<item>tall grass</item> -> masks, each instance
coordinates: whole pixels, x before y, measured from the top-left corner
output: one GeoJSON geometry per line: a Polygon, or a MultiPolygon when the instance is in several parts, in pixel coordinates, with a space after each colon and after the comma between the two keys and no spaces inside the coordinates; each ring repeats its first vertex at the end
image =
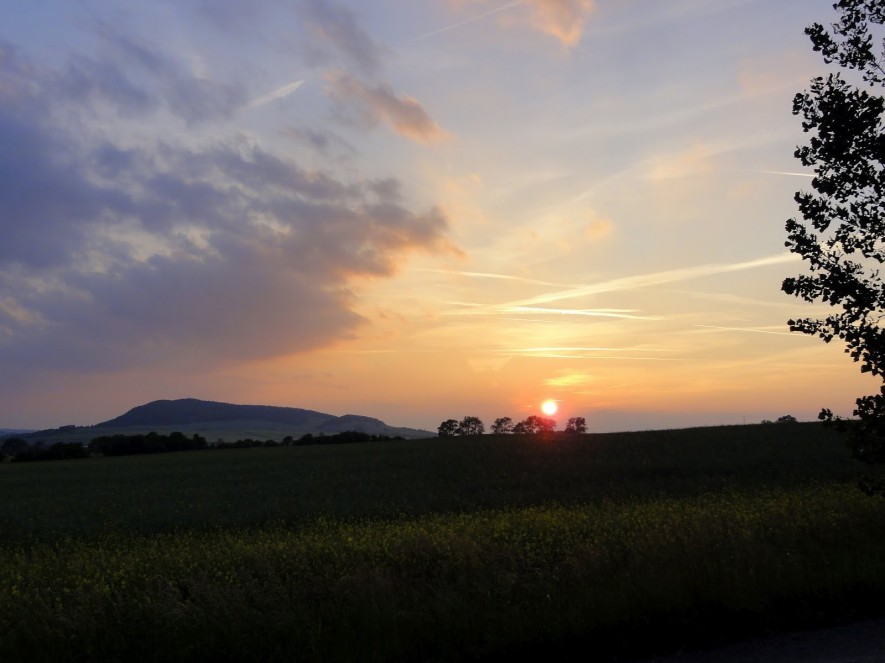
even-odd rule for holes
{"type": "Polygon", "coordinates": [[[839,437],[817,425],[801,424],[712,428],[570,437],[498,436],[379,442],[357,445],[229,450],[32,464],[0,464],[0,541],[52,540],[61,536],[90,536],[117,531],[151,533],[173,529],[249,526],[272,521],[296,524],[319,517],[380,519],[559,503],[582,503],[605,499],[639,499],[698,494],[727,488],[800,485],[819,480],[850,480],[859,470],[839,437]]]}

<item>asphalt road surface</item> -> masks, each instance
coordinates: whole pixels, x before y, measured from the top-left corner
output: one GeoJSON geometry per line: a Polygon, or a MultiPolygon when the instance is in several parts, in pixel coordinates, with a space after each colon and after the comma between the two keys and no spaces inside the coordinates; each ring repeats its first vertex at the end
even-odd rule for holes
{"type": "Polygon", "coordinates": [[[875,619],[814,631],[795,632],[746,641],[710,650],[689,652],[647,659],[646,663],[863,663],[885,663],[885,619],[875,619]]]}

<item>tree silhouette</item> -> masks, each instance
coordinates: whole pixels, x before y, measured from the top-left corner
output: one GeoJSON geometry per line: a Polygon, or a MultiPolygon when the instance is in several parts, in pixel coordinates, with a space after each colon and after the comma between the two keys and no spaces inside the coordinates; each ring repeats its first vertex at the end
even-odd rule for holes
{"type": "MultiPolygon", "coordinates": [[[[843,70],[813,79],[809,89],[794,96],[793,114],[803,116],[802,129],[812,135],[807,145],[797,148],[795,155],[804,166],[815,169],[811,192],[798,192],[795,197],[803,220],[790,219],[787,223],[787,247],[807,262],[810,273],[785,279],[781,289],[806,301],[827,303],[837,310],[824,318],[790,319],[790,330],[818,336],[829,344],[836,337],[846,344],[845,352],[862,365],[860,370],[885,379],[885,284],[879,270],[885,259],[885,137],[882,130],[883,96],[869,92],[885,88],[885,40],[874,48],[870,27],[885,23],[885,7],[880,0],[841,0],[834,5],[840,19],[828,30],[816,22],[805,30],[826,64],[835,64],[843,70]],[[867,89],[851,81],[859,77],[867,89]]],[[[856,455],[867,460],[885,460],[885,386],[877,394],[858,398],[854,413],[860,420],[849,425],[824,408],[819,417],[855,431],[852,437],[856,455]]]]}
{"type": "Polygon", "coordinates": [[[569,419],[564,432],[571,433],[576,433],[581,434],[586,433],[587,428],[585,418],[583,417],[573,417],[569,419]]]}
{"type": "Polygon", "coordinates": [[[483,434],[485,430],[483,422],[478,417],[472,416],[465,416],[458,425],[458,434],[463,435],[479,435],[483,434]]]}
{"type": "Polygon", "coordinates": [[[457,435],[459,426],[458,421],[454,419],[448,419],[443,421],[438,428],[438,433],[439,437],[444,437],[457,435]]]}
{"type": "Polygon", "coordinates": [[[497,418],[491,428],[491,432],[495,434],[504,434],[513,432],[514,425],[512,419],[509,417],[500,417],[502,418],[497,418]]]}
{"type": "Polygon", "coordinates": [[[525,421],[520,421],[513,426],[512,432],[513,434],[522,435],[531,433],[532,431],[528,430],[525,421]]]}
{"type": "Polygon", "coordinates": [[[551,418],[543,417],[536,415],[531,415],[521,422],[520,422],[522,429],[525,433],[534,434],[553,431],[557,422],[551,418]]]}

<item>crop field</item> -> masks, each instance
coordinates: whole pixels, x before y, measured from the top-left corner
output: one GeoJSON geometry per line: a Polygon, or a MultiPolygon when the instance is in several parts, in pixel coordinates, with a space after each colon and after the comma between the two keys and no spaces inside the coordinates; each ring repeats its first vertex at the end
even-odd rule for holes
{"type": "Polygon", "coordinates": [[[308,661],[503,660],[520,651],[565,660],[625,660],[774,631],[873,615],[885,596],[885,502],[856,488],[857,467],[839,437],[815,425],[778,424],[569,437],[491,436],[328,446],[192,452],[165,455],[0,465],[0,660],[304,660],[308,661]]]}

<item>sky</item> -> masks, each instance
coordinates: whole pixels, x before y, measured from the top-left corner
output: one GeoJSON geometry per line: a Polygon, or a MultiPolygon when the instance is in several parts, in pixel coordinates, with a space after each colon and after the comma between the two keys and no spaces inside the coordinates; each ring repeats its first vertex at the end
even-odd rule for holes
{"type": "Polygon", "coordinates": [[[792,195],[812,182],[792,153],[808,139],[791,110],[793,96],[826,69],[802,30],[811,23],[835,21],[830,0],[259,0],[158,0],[144,4],[111,0],[6,0],[0,35],[0,427],[35,428],[98,423],[151,400],[190,397],[236,403],[277,405],[378,417],[391,424],[435,430],[442,420],[466,416],[526,418],[547,398],[558,402],[557,422],[582,415],[592,432],[755,422],[787,414],[812,420],[823,406],[848,416],[857,397],[878,389],[838,345],[789,331],[788,319],[828,312],[780,292],[782,279],[805,272],[802,262],[784,248],[786,219],[798,215],[792,195]]]}

